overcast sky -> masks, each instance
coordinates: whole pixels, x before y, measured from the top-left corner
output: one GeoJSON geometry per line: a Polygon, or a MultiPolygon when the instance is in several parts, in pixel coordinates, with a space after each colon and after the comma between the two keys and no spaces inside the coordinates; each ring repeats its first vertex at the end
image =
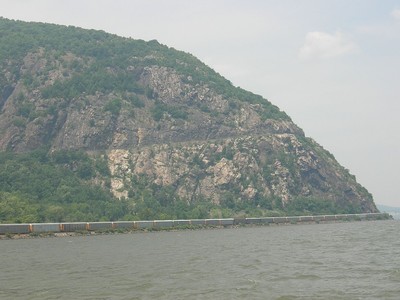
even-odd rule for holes
{"type": "Polygon", "coordinates": [[[156,39],[161,43],[193,54],[228,79],[235,85],[263,96],[286,112],[306,133],[334,155],[338,161],[357,177],[358,181],[370,191],[378,204],[400,206],[399,188],[400,184],[400,103],[400,0],[240,0],[52,0],[0,0],[0,15],[7,18],[78,26],[91,29],[100,29],[123,36],[147,40],[156,39]]]}

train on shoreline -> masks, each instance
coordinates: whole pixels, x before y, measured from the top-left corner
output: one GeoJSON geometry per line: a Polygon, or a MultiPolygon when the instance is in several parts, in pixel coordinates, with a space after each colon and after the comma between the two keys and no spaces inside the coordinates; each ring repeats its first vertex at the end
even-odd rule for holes
{"type": "Polygon", "coordinates": [[[73,222],[51,223],[32,223],[10,224],[0,224],[0,234],[14,234],[51,233],[97,231],[114,230],[136,230],[169,229],[187,227],[208,227],[244,225],[288,224],[307,223],[311,223],[358,220],[373,220],[390,219],[390,215],[386,213],[367,213],[363,214],[351,214],[329,215],[303,216],[277,217],[243,218],[200,219],[184,220],[163,220],[141,221],[89,222],[73,222]]]}

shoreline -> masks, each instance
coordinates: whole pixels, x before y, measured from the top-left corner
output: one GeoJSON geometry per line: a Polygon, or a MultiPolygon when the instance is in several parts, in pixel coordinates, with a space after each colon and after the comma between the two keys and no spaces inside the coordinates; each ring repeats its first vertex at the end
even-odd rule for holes
{"type": "Polygon", "coordinates": [[[0,224],[0,240],[4,240],[11,239],[16,240],[20,239],[62,237],[89,236],[99,235],[144,233],[164,231],[203,230],[248,227],[292,225],[320,224],[349,222],[366,221],[393,220],[393,217],[387,213],[372,213],[370,214],[354,214],[332,215],[302,216],[280,217],[246,218],[208,219],[182,220],[163,220],[141,221],[94,222],[35,223],[27,224],[0,224]]]}

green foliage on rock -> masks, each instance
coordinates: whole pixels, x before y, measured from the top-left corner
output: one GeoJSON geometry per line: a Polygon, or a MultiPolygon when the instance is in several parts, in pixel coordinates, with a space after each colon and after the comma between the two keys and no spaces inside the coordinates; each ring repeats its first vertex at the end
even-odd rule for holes
{"type": "Polygon", "coordinates": [[[153,119],[156,121],[160,121],[163,117],[165,113],[170,115],[172,118],[177,119],[182,119],[186,120],[188,118],[188,114],[184,109],[180,108],[180,107],[167,105],[163,103],[157,101],[151,111],[153,119]]]}
{"type": "Polygon", "coordinates": [[[122,101],[119,99],[114,99],[105,104],[104,111],[108,111],[111,112],[112,115],[118,115],[122,107],[122,101]]]}
{"type": "Polygon", "coordinates": [[[98,172],[97,168],[92,159],[83,152],[77,151],[63,151],[57,152],[52,155],[48,155],[39,150],[31,153],[17,154],[5,152],[0,153],[0,222],[41,222],[64,221],[77,221],[88,220],[97,221],[102,219],[115,220],[122,218],[126,210],[126,203],[114,199],[110,192],[100,186],[91,185],[88,181],[98,172]]]}

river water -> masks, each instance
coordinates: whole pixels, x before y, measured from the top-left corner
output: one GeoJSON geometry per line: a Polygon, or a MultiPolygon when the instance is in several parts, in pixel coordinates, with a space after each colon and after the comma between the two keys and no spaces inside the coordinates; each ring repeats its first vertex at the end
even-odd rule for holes
{"type": "Polygon", "coordinates": [[[123,234],[11,240],[0,240],[0,299],[282,299],[400,299],[400,221],[367,221],[362,222],[298,225],[289,225],[161,232],[144,232],[123,234]]]}

